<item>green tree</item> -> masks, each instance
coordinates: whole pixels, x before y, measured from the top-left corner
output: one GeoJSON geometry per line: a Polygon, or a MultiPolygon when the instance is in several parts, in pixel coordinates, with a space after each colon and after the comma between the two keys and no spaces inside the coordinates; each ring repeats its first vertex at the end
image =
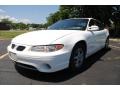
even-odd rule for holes
{"type": "Polygon", "coordinates": [[[27,24],[21,23],[12,23],[12,28],[14,29],[27,30],[29,27],[27,24]]]}
{"type": "Polygon", "coordinates": [[[20,29],[21,30],[28,29],[28,25],[27,25],[23,23],[14,23],[8,19],[3,19],[2,18],[1,23],[5,23],[5,24],[9,25],[10,29],[20,29]]]}
{"type": "Polygon", "coordinates": [[[2,18],[1,23],[5,23],[8,27],[10,27],[11,30],[12,28],[12,21],[8,20],[10,19],[4,18],[6,19],[3,19],[2,18]]]}
{"type": "Polygon", "coordinates": [[[74,18],[75,18],[90,17],[98,19],[107,24],[109,24],[109,20],[111,16],[111,10],[112,6],[103,6],[105,5],[101,6],[97,6],[93,5],[92,6],[82,5],[62,5],[59,7],[59,11],[55,12],[57,13],[50,14],[50,15],[47,20],[48,21],[47,23],[48,25],[52,24],[57,21],[61,19],[74,18]]]}
{"type": "Polygon", "coordinates": [[[11,24],[13,22],[11,21],[10,20],[6,18],[7,19],[2,19],[1,21],[2,23],[11,24]]]}
{"type": "Polygon", "coordinates": [[[116,5],[112,7],[112,18],[111,18],[114,22],[114,28],[111,32],[112,36],[116,37],[120,37],[120,6],[118,5],[116,5]]]}
{"type": "Polygon", "coordinates": [[[18,23],[18,25],[19,29],[23,30],[28,29],[28,26],[26,24],[22,23],[18,23]]]}
{"type": "Polygon", "coordinates": [[[111,17],[112,12],[111,9],[112,11],[112,6],[108,6],[102,5],[98,6],[100,5],[95,5],[91,6],[85,6],[83,7],[84,17],[90,17],[95,18],[107,24],[109,24],[109,20],[111,17]]]}
{"type": "Polygon", "coordinates": [[[72,18],[76,18],[83,17],[84,13],[83,15],[83,6],[81,5],[71,5],[67,6],[65,5],[61,5],[59,10],[60,12],[60,18],[63,19],[72,18]]]}
{"type": "Polygon", "coordinates": [[[60,12],[59,11],[53,14],[50,14],[49,18],[48,16],[47,19],[47,26],[48,26],[54,23],[59,20],[60,20],[60,12]]]}

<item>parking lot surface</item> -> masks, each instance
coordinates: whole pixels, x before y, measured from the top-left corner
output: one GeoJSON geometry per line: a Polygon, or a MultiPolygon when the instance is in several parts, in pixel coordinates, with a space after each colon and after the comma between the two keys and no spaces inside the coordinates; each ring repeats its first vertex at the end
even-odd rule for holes
{"type": "Polygon", "coordinates": [[[40,85],[48,84],[46,85],[57,84],[66,84],[73,85],[71,84],[84,85],[109,85],[107,84],[111,85],[115,84],[119,85],[120,83],[120,43],[118,42],[116,42],[110,41],[110,49],[108,50],[101,50],[88,58],[84,66],[79,73],[72,73],[67,70],[67,69],[54,73],[49,74],[43,73],[37,72],[39,71],[34,71],[22,68],[19,67],[14,65],[14,64],[9,58],[7,54],[6,48],[7,46],[10,42],[10,40],[0,40],[0,84],[3,85],[17,85],[15,84],[22,85],[26,85],[24,84],[31,85],[35,84],[40,85]]]}

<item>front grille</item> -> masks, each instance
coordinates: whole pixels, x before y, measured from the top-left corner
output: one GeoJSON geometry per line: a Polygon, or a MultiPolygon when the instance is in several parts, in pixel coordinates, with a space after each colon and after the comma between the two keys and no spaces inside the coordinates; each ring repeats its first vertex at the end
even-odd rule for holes
{"type": "Polygon", "coordinates": [[[17,51],[23,51],[25,48],[25,46],[18,46],[17,49],[17,51]]]}

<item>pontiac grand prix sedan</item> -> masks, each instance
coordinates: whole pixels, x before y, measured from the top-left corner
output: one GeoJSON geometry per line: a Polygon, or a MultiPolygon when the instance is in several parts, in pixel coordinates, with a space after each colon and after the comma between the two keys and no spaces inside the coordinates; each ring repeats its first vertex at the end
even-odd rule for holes
{"type": "Polygon", "coordinates": [[[15,64],[25,68],[39,70],[37,71],[49,73],[51,72],[55,72],[63,69],[68,68],[72,71],[79,71],[81,68],[83,64],[83,63],[87,57],[93,54],[99,50],[103,48],[108,48],[109,42],[109,35],[108,30],[104,28],[103,24],[99,21],[95,19],[91,18],[73,18],[69,19],[61,20],[50,26],[49,26],[47,30],[34,31],[23,34],[18,36],[13,39],[7,49],[8,49],[9,56],[15,63],[15,64]]]}

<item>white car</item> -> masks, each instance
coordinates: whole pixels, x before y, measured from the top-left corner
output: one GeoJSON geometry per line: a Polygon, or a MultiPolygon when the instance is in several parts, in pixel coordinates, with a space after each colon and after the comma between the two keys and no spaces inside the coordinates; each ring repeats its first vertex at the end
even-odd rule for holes
{"type": "Polygon", "coordinates": [[[109,33],[107,29],[105,29],[103,24],[99,21],[95,19],[91,18],[71,18],[73,19],[69,19],[61,20],[52,25],[46,30],[35,31],[26,33],[18,36],[13,39],[7,49],[8,49],[9,57],[18,65],[25,68],[32,69],[34,70],[35,69],[41,72],[48,72],[46,73],[54,72],[67,68],[68,68],[73,71],[78,71],[80,70],[84,60],[89,56],[93,54],[99,50],[103,48],[108,48],[109,42],[109,33]]]}

